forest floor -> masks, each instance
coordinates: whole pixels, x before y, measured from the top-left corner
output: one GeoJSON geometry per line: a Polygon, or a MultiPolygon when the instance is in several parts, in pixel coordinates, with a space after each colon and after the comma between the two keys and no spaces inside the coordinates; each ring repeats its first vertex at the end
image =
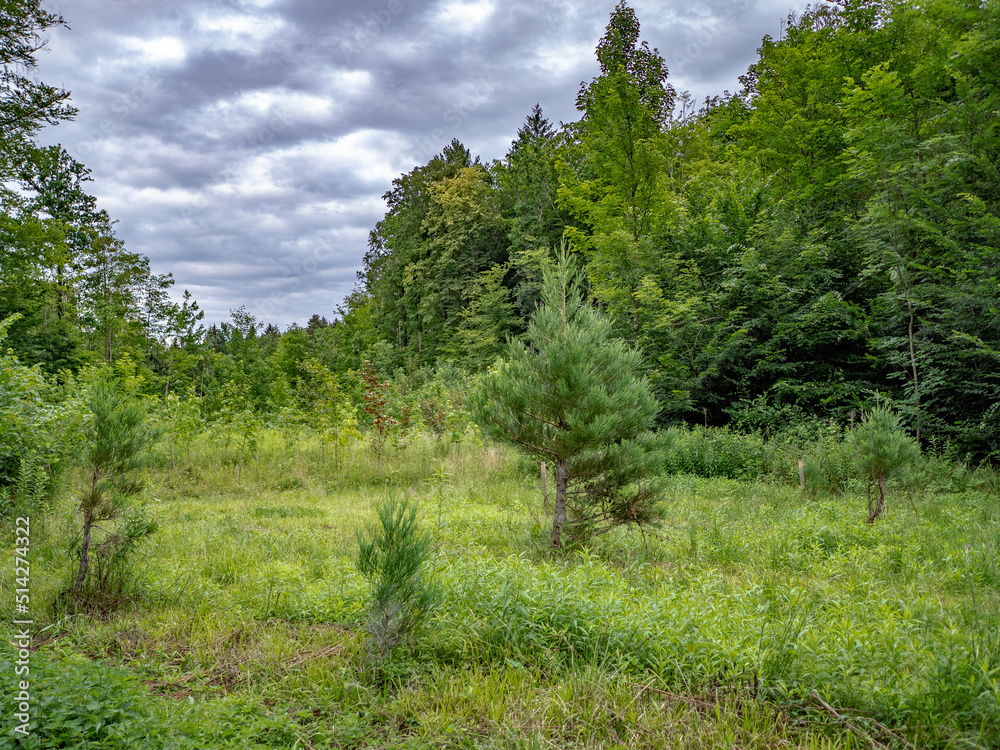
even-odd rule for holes
{"type": "MultiPolygon", "coordinates": [[[[52,614],[51,603],[72,572],[66,545],[76,525],[71,481],[64,502],[32,525],[32,736],[13,732],[14,690],[5,688],[0,746],[134,748],[713,748],[989,747],[1000,743],[1000,501],[994,489],[955,473],[916,493],[891,495],[885,518],[867,525],[862,484],[839,496],[805,497],[798,487],[687,476],[665,478],[665,524],[651,531],[621,528],[596,539],[588,548],[552,554],[535,466],[505,449],[476,443],[444,444],[422,439],[377,461],[361,444],[334,453],[288,435],[269,433],[240,468],[235,453],[203,438],[152,470],[148,504],[160,527],[137,555],[139,599],[102,616],[52,614]],[[420,637],[374,673],[365,657],[366,583],[355,567],[357,533],[389,497],[416,500],[421,526],[434,540],[426,578],[439,592],[438,602],[420,637]]],[[[14,679],[13,611],[4,615],[0,671],[14,679]]]]}

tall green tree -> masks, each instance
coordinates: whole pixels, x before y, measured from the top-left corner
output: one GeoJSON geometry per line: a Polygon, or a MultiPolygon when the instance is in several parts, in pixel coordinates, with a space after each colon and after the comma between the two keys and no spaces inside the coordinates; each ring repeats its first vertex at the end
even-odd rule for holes
{"type": "Polygon", "coordinates": [[[33,147],[34,137],[43,126],[71,119],[77,111],[68,104],[69,92],[40,82],[33,74],[37,66],[37,54],[45,46],[47,30],[66,24],[61,16],[43,9],[41,0],[3,0],[0,4],[0,179],[1,190],[8,190],[6,182],[24,160],[26,151],[33,147]]]}
{"type": "Polygon", "coordinates": [[[49,270],[66,266],[67,246],[63,216],[57,211],[47,213],[37,210],[41,194],[26,176],[44,171],[43,161],[54,149],[38,149],[34,139],[41,127],[72,119],[77,112],[68,102],[69,92],[42,82],[36,77],[37,57],[47,42],[46,32],[64,24],[62,17],[41,8],[41,0],[6,0],[0,3],[0,318],[18,313],[21,317],[10,330],[10,341],[29,363],[41,362],[49,371],[78,365],[79,335],[63,318],[67,290],[64,278],[50,278],[49,270]]]}
{"type": "Polygon", "coordinates": [[[506,221],[510,260],[513,264],[513,293],[518,315],[525,324],[538,305],[542,280],[542,269],[550,262],[553,247],[558,247],[570,218],[566,211],[559,207],[557,198],[559,183],[556,165],[565,138],[563,133],[558,133],[537,103],[520,128],[499,170],[499,202],[506,221]]]}
{"type": "Polygon", "coordinates": [[[387,213],[370,235],[369,250],[364,259],[363,284],[370,297],[383,340],[393,343],[400,354],[398,365],[406,358],[417,364],[432,362],[458,319],[456,314],[462,304],[463,274],[472,269],[472,277],[489,266],[488,256],[469,243],[482,237],[476,226],[496,212],[491,206],[480,212],[478,198],[488,195],[483,168],[460,141],[454,140],[427,163],[394,180],[392,189],[383,196],[387,203],[387,213]]]}
{"type": "Polygon", "coordinates": [[[505,350],[507,341],[510,337],[519,335],[523,329],[517,314],[512,289],[503,282],[512,271],[510,262],[495,265],[480,274],[472,283],[468,291],[468,305],[459,313],[460,321],[453,337],[449,353],[453,354],[456,360],[475,371],[480,371],[490,364],[505,350]]]}
{"type": "Polygon", "coordinates": [[[629,338],[635,343],[639,332],[639,290],[650,269],[660,261],[653,237],[656,226],[670,213],[672,203],[666,185],[666,140],[663,130],[674,104],[675,90],[666,82],[668,70],[658,51],[639,41],[640,27],[635,11],[622,1],[613,12],[605,33],[596,50],[602,74],[580,89],[576,107],[585,115],[575,130],[580,153],[575,170],[567,160],[560,165],[560,203],[591,231],[568,230],[575,245],[587,251],[589,276],[595,295],[622,320],[632,323],[629,338]]]}

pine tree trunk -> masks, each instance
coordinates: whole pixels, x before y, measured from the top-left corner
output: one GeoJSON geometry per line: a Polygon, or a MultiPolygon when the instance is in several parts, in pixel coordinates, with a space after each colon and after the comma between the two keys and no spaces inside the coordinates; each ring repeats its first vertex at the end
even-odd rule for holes
{"type": "Polygon", "coordinates": [[[82,589],[89,567],[89,549],[91,545],[91,535],[93,523],[93,514],[91,510],[87,510],[84,517],[83,532],[83,536],[81,544],[81,553],[79,570],[73,591],[78,594],[82,589]]]}
{"type": "Polygon", "coordinates": [[[556,482],[556,494],[553,519],[552,540],[553,546],[558,549],[562,547],[562,529],[566,519],[567,472],[566,461],[561,459],[557,461],[556,482]]]}
{"type": "Polygon", "coordinates": [[[874,510],[871,510],[871,503],[869,500],[869,516],[866,523],[872,524],[879,518],[883,511],[885,502],[884,485],[884,480],[882,475],[880,472],[877,478],[877,483],[879,494],[874,510]]]}

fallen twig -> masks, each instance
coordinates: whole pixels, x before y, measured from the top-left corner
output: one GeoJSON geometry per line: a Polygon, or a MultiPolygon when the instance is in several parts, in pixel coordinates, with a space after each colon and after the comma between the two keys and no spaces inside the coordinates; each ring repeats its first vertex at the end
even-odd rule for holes
{"type": "MultiPolygon", "coordinates": [[[[652,685],[656,678],[652,678],[646,685],[642,686],[638,693],[634,697],[625,708],[626,712],[652,685]]],[[[633,682],[628,684],[634,684],[633,682]]]]}
{"type": "Polygon", "coordinates": [[[288,668],[293,668],[311,659],[319,658],[334,655],[344,648],[342,644],[335,644],[313,652],[302,653],[297,656],[288,663],[288,668]]]}
{"type": "Polygon", "coordinates": [[[646,685],[625,680],[625,684],[641,688],[645,691],[651,692],[677,701],[692,703],[705,708],[715,708],[715,704],[688,696],[680,695],[646,685]]]}
{"type": "Polygon", "coordinates": [[[869,733],[853,725],[847,718],[843,716],[835,709],[823,700],[817,692],[814,690],[810,697],[822,706],[829,714],[832,718],[841,723],[849,729],[857,736],[868,740],[871,744],[873,748],[877,747],[886,748],[883,744],[874,739],[869,733]]]}

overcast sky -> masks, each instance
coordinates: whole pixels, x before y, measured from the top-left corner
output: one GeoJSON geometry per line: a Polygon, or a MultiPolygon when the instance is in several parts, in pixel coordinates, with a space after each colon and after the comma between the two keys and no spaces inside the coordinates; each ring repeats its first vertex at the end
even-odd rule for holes
{"type": "MultiPolygon", "coordinates": [[[[129,249],[149,256],[155,273],[174,273],[176,298],[188,288],[207,312],[206,323],[228,319],[230,309],[242,305],[263,322],[304,325],[313,312],[330,317],[354,285],[370,231],[385,211],[381,197],[396,176],[426,162],[455,136],[485,161],[504,156],[521,123],[537,101],[553,123],[578,119],[573,103],[580,84],[598,73],[594,51],[615,5],[614,0],[376,0],[370,3],[347,0],[49,0],[44,7],[63,14],[71,28],[56,30],[40,60],[40,79],[71,90],[78,119],[44,130],[41,142],[57,143],[92,170],[91,192],[118,223],[117,231],[129,249]]],[[[754,61],[762,35],[778,36],[783,18],[798,6],[789,0],[633,0],[644,38],[665,57],[673,86],[702,98],[738,88],[737,78],[754,61]]]]}

